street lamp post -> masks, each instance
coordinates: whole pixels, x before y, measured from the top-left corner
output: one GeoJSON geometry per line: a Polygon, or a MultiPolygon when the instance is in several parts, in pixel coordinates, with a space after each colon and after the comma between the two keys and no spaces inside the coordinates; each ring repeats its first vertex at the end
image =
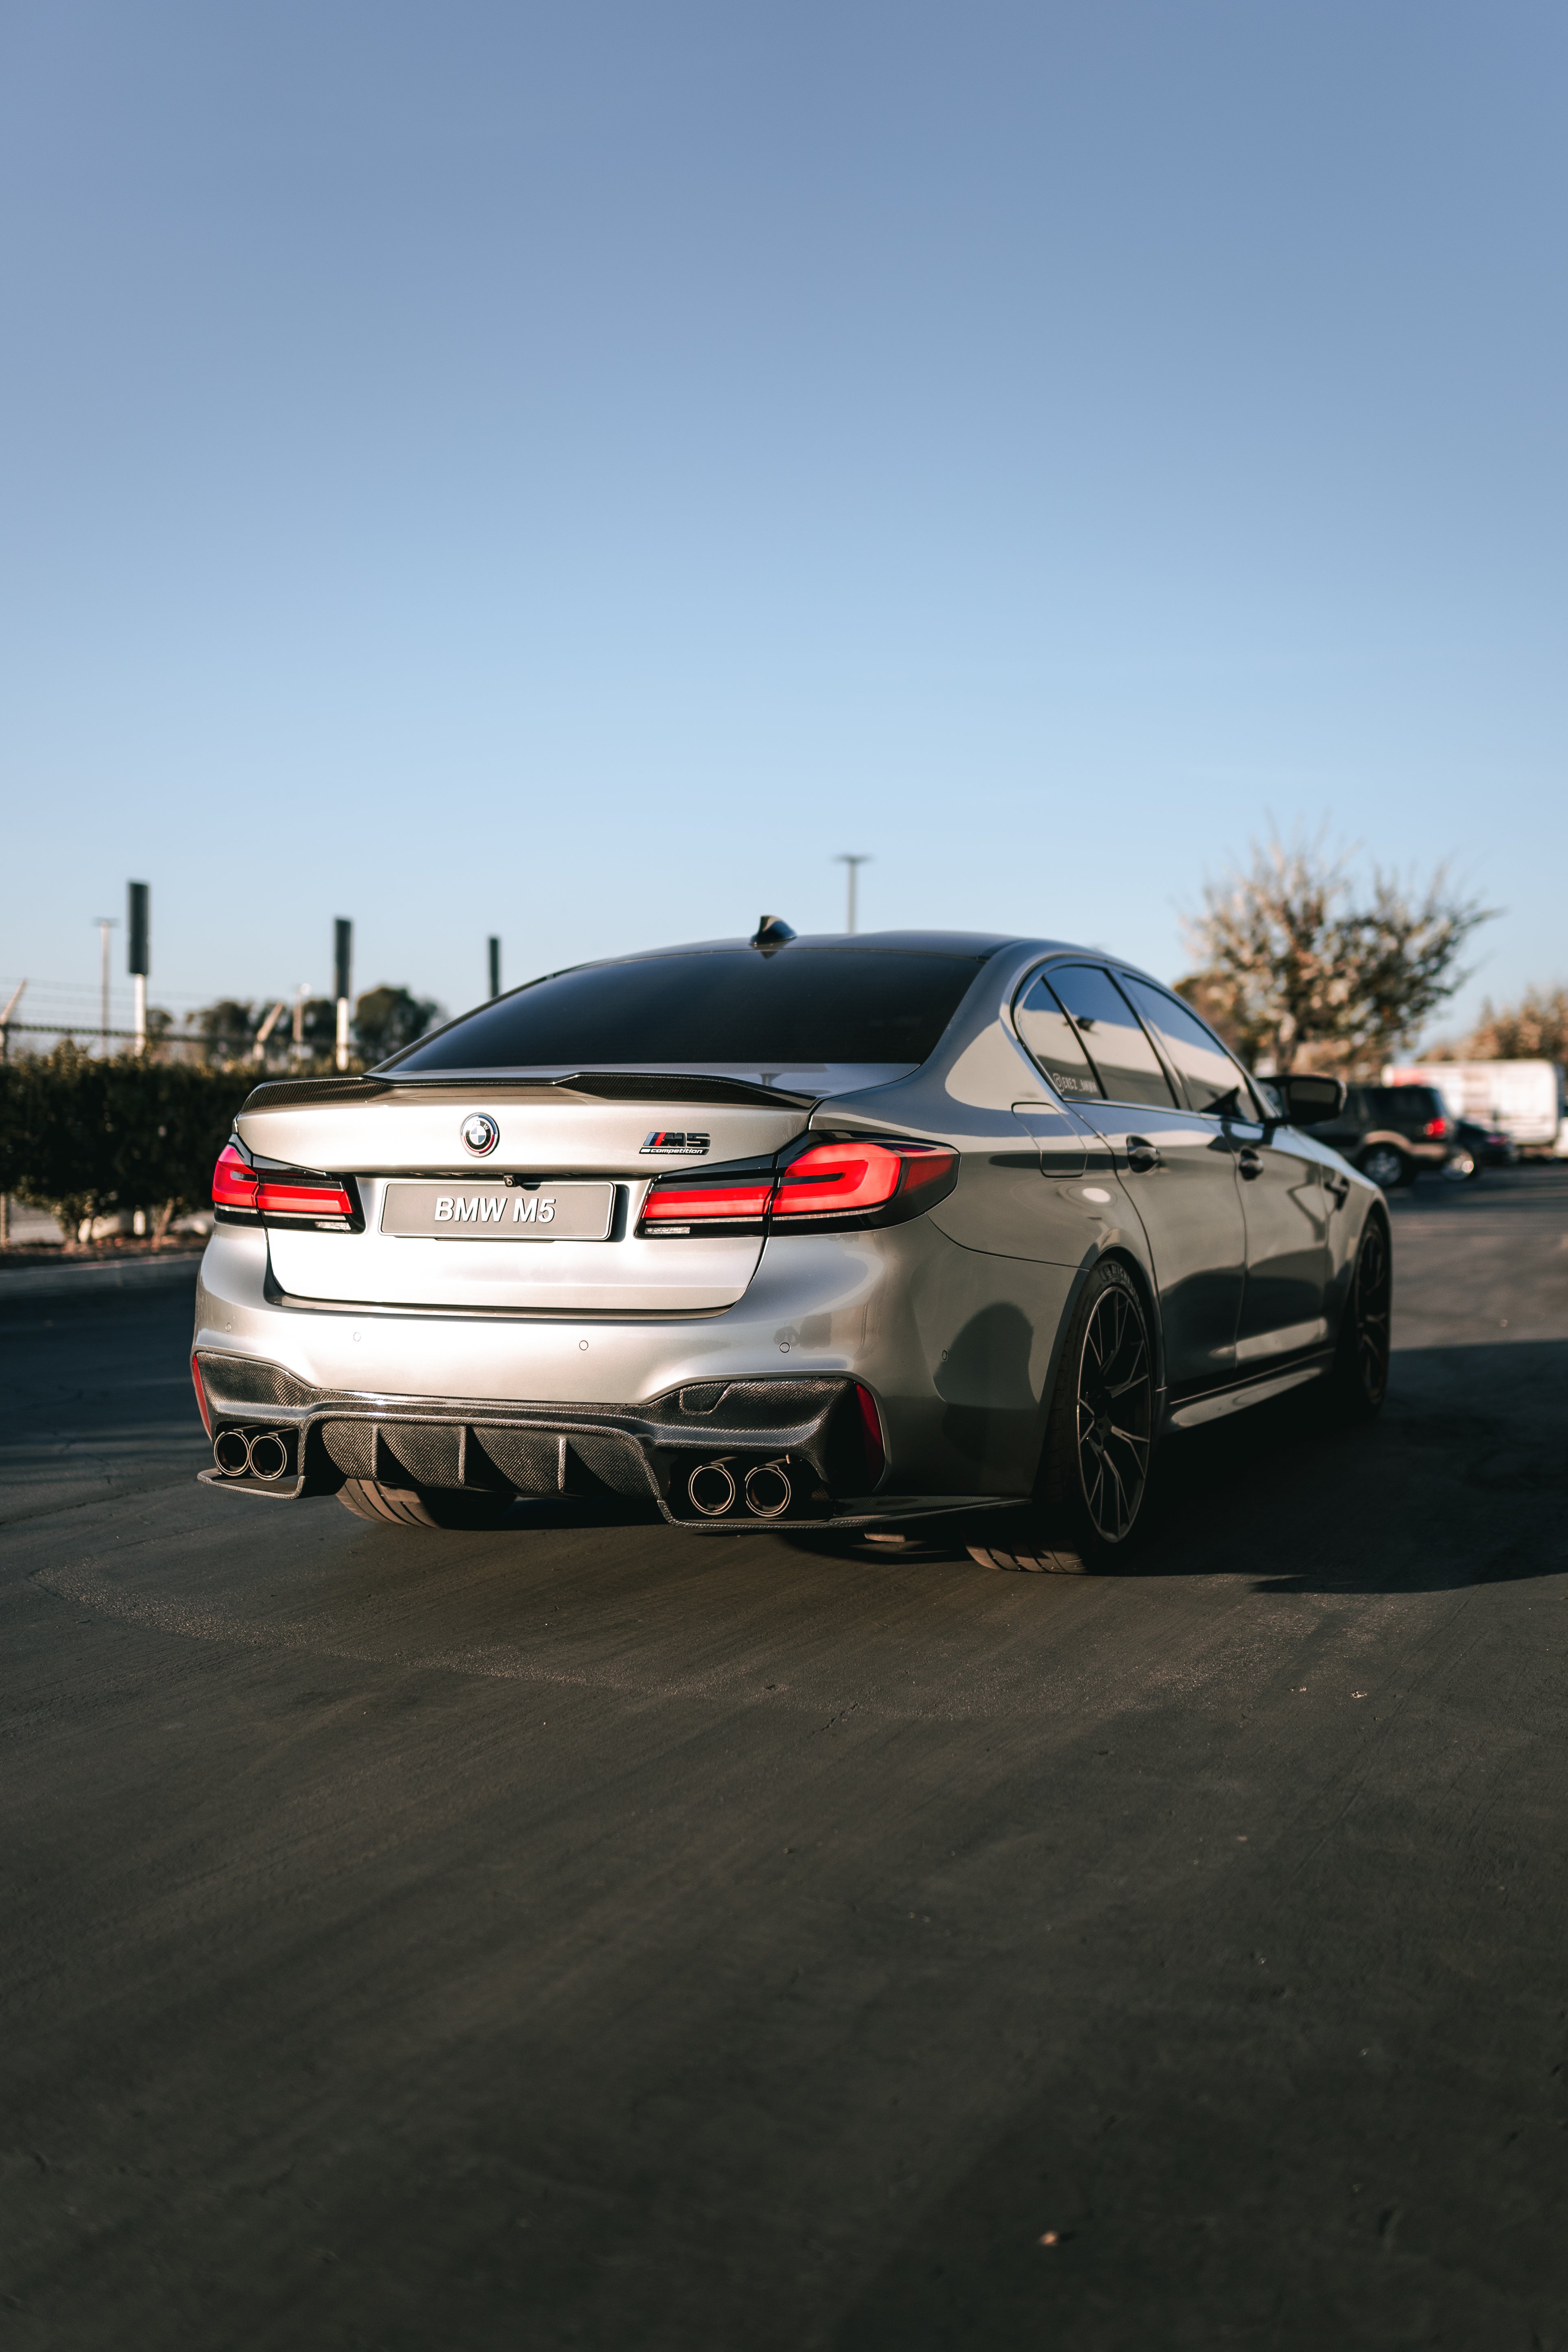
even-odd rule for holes
{"type": "Polygon", "coordinates": [[[150,971],[150,887],[145,882],[128,883],[128,967],[133,982],[133,1023],[135,1052],[140,1055],[146,1051],[147,980],[150,971]]]}
{"type": "Polygon", "coordinates": [[[312,992],[312,983],[299,983],[296,991],[292,1018],[292,1053],[296,1060],[303,1059],[305,1054],[304,1018],[306,1003],[312,992]]]}
{"type": "Polygon", "coordinates": [[[339,1071],[346,1070],[349,1055],[349,1034],[353,929],[352,920],[339,918],[335,921],[334,942],[334,959],[336,1013],[335,1061],[339,1071]]]}
{"type": "Polygon", "coordinates": [[[858,867],[868,862],[871,862],[869,854],[839,854],[835,861],[844,863],[847,868],[847,917],[846,931],[853,936],[857,929],[857,900],[858,867]]]}
{"type": "Polygon", "coordinates": [[[100,933],[100,1053],[107,1053],[110,1021],[110,931],[117,926],[118,919],[100,918],[95,919],[100,933]]]}

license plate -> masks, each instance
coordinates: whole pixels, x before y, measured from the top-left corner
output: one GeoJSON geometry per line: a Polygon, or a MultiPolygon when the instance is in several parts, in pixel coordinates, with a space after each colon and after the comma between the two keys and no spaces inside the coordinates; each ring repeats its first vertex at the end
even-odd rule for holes
{"type": "Polygon", "coordinates": [[[539,1182],[521,1186],[397,1181],[387,1184],[381,1221],[382,1233],[396,1237],[479,1241],[604,1241],[609,1236],[613,1217],[615,1187],[612,1183],[539,1182]]]}

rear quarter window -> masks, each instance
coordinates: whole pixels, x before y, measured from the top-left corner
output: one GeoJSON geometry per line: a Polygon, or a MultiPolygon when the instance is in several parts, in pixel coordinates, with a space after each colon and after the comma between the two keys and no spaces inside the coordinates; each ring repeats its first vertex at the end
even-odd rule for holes
{"type": "Polygon", "coordinates": [[[1102,1087],[1080,1045],[1073,1026],[1042,977],[1035,979],[1017,1003],[1015,1015],[1020,1037],[1030,1055],[1058,1093],[1067,1098],[1102,1098],[1102,1087]]]}

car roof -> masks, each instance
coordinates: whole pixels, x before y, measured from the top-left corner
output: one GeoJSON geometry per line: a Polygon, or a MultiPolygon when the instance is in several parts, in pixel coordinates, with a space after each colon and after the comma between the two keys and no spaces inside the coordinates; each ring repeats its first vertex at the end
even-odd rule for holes
{"type": "Polygon", "coordinates": [[[1032,939],[1026,935],[928,929],[905,929],[805,935],[758,950],[752,939],[742,937],[675,943],[592,959],[574,969],[680,955],[746,951],[784,954],[793,950],[916,953],[949,956],[980,963],[1005,950],[1046,954],[1073,953],[1110,960],[1133,971],[1139,969],[1122,957],[1109,958],[1109,951],[1058,940],[1032,939]]]}
{"type": "Polygon", "coordinates": [[[758,951],[750,937],[723,938],[666,944],[590,960],[595,962],[616,963],[675,955],[755,951],[781,954],[795,950],[851,950],[865,951],[934,953],[980,961],[1016,943],[1005,935],[931,930],[890,930],[887,931],[801,935],[758,951]]]}

